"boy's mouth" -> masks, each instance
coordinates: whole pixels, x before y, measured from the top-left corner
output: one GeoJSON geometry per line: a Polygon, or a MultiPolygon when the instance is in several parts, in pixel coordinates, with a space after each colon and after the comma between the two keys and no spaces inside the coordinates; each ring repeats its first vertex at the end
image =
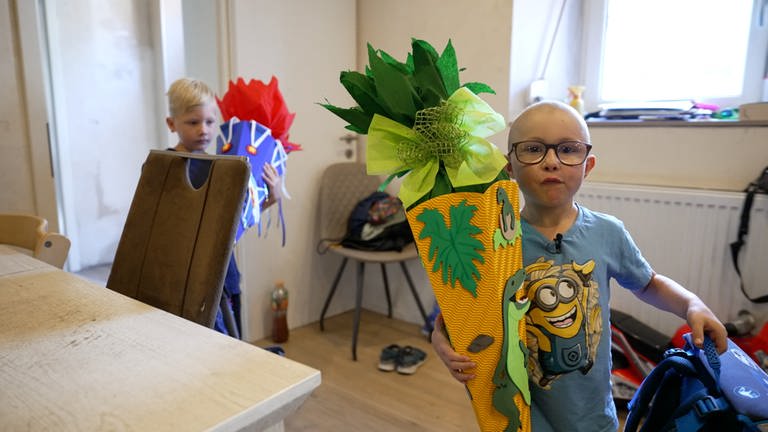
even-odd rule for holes
{"type": "Polygon", "coordinates": [[[544,184],[558,184],[562,183],[562,182],[559,178],[549,177],[547,178],[546,178],[541,182],[544,184]]]}

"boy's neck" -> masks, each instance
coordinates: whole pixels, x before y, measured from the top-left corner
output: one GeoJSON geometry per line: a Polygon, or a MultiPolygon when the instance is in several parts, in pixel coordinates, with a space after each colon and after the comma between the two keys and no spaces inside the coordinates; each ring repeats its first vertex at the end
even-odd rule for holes
{"type": "Polygon", "coordinates": [[[562,234],[569,230],[575,221],[578,215],[578,209],[573,202],[570,206],[553,208],[549,207],[545,208],[526,205],[521,211],[521,217],[530,225],[547,238],[554,238],[558,233],[562,234]]]}

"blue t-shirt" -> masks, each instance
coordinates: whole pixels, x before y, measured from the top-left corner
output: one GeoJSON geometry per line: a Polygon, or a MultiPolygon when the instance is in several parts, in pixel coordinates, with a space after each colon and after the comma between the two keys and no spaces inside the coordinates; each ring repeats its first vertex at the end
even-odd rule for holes
{"type": "Polygon", "coordinates": [[[631,290],[643,289],[650,281],[654,273],[619,219],[580,206],[576,221],[560,240],[548,239],[523,220],[523,259],[526,266],[528,294],[531,303],[527,316],[528,336],[531,362],[532,430],[536,432],[553,431],[617,431],[618,423],[611,392],[610,375],[611,367],[609,309],[610,292],[609,282],[612,277],[622,286],[631,290]]]}

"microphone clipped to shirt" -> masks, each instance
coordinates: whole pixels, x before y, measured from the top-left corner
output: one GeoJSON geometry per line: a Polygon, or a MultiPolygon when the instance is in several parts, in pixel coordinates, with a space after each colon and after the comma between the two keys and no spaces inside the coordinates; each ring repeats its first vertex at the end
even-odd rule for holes
{"type": "Polygon", "coordinates": [[[561,233],[557,233],[554,239],[552,240],[554,241],[555,253],[560,254],[562,250],[562,240],[563,236],[561,233]]]}

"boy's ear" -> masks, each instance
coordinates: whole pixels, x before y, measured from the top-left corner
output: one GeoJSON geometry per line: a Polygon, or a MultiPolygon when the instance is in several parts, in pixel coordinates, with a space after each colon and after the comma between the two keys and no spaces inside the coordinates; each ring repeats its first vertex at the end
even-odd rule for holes
{"type": "Polygon", "coordinates": [[[514,179],[514,174],[511,162],[508,161],[505,167],[505,169],[510,178],[514,179]]]}
{"type": "Polygon", "coordinates": [[[585,168],[584,177],[586,178],[594,167],[595,167],[596,163],[596,156],[591,154],[589,154],[585,162],[585,168]]]}
{"type": "Polygon", "coordinates": [[[166,123],[168,127],[171,132],[176,132],[175,127],[174,121],[172,117],[167,117],[166,119],[166,123]]]}

